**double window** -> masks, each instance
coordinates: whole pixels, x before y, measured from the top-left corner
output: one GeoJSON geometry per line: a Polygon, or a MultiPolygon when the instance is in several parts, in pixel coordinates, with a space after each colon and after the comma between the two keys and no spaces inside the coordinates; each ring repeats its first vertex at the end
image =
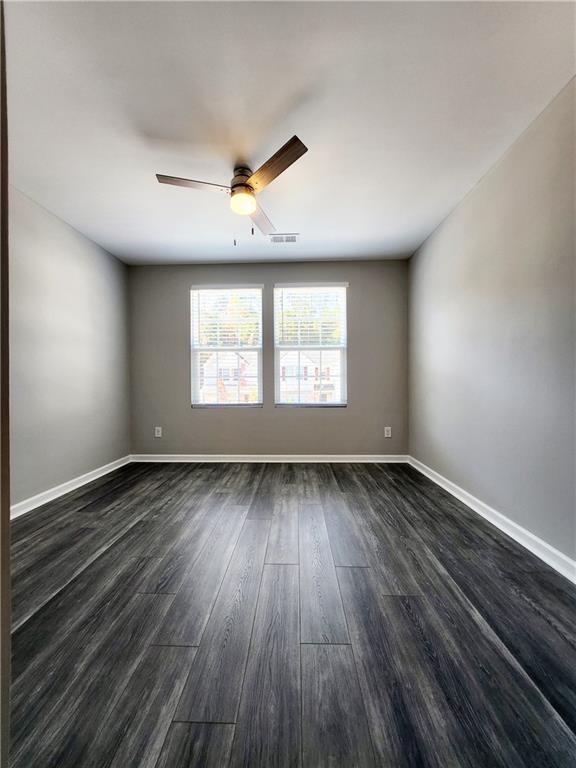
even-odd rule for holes
{"type": "MultiPolygon", "coordinates": [[[[280,405],[345,405],[347,401],[346,382],[346,285],[281,285],[274,286],[275,404],[280,405]]],[[[199,286],[191,289],[191,358],[192,404],[197,406],[262,405],[262,286],[217,287],[199,286]]]]}

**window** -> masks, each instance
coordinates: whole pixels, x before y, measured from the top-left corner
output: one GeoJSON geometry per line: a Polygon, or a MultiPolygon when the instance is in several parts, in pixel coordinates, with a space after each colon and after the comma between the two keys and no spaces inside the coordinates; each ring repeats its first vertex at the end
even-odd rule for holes
{"type": "Polygon", "coordinates": [[[278,405],[345,405],[347,401],[346,374],[346,284],[320,286],[310,285],[276,285],[274,290],[275,346],[275,398],[278,405]]]}
{"type": "Polygon", "coordinates": [[[191,290],[191,405],[212,406],[243,405],[258,405],[262,403],[262,287],[196,287],[191,290]]]}

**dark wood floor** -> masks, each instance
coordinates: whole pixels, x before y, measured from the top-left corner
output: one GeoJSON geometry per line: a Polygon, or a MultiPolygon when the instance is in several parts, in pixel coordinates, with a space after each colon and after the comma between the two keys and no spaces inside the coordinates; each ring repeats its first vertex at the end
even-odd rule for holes
{"type": "Polygon", "coordinates": [[[19,768],[189,768],[193,766],[343,766],[520,768],[576,765],[576,588],[407,465],[295,464],[131,464],[16,520],[13,525],[14,630],[12,766],[19,768]]]}

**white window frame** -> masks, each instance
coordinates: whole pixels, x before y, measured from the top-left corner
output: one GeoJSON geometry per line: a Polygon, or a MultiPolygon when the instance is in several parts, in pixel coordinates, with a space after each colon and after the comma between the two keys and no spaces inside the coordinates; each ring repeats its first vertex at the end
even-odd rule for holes
{"type": "Polygon", "coordinates": [[[209,284],[207,285],[193,285],[189,286],[190,304],[190,320],[189,324],[190,342],[190,389],[191,407],[204,409],[223,408],[261,408],[263,404],[263,366],[262,362],[263,342],[263,316],[264,284],[209,284]],[[261,299],[260,304],[260,346],[224,346],[215,348],[210,346],[194,346],[192,328],[192,291],[220,290],[260,290],[261,299]],[[259,393],[260,397],[257,402],[245,403],[241,402],[233,403],[202,403],[194,401],[195,385],[196,377],[200,375],[197,370],[196,355],[202,352],[216,352],[216,370],[219,371],[218,358],[218,352],[257,352],[259,393]]]}
{"type": "MultiPolygon", "coordinates": [[[[348,328],[348,294],[349,282],[334,283],[330,282],[299,282],[297,283],[276,283],[273,287],[274,291],[273,304],[275,314],[276,310],[275,290],[285,288],[310,288],[314,287],[327,288],[346,288],[345,311],[345,345],[331,346],[327,345],[321,346],[315,345],[307,346],[303,345],[299,346],[279,345],[276,336],[276,317],[274,313],[274,373],[275,407],[286,408],[347,408],[348,400],[347,370],[348,328]],[[341,368],[341,385],[342,401],[336,403],[324,402],[304,402],[292,403],[282,402],[280,398],[280,353],[286,351],[298,352],[298,370],[300,366],[300,355],[302,351],[320,352],[320,369],[321,367],[321,352],[326,351],[333,351],[340,350],[341,368]]],[[[300,395],[300,377],[298,381],[300,395]]]]}

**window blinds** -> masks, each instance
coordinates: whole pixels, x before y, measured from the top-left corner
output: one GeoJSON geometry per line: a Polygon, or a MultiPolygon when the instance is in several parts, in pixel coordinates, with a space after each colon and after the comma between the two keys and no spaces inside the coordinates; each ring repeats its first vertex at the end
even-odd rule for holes
{"type": "Polygon", "coordinates": [[[275,380],[276,402],[282,404],[342,405],[347,401],[346,382],[346,285],[276,285],[274,291],[275,359],[275,380]]]}
{"type": "Polygon", "coordinates": [[[262,402],[261,370],[262,335],[262,289],[258,287],[244,287],[216,288],[200,287],[191,289],[191,354],[192,405],[227,405],[258,404],[262,402]]]}

